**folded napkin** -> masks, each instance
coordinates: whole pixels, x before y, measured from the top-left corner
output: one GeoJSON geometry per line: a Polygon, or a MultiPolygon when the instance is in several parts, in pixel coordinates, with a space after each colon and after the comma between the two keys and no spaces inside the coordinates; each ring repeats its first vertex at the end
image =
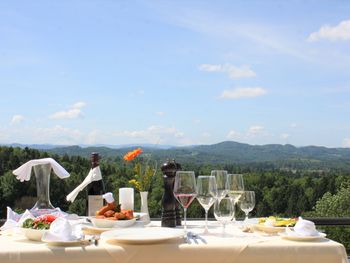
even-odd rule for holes
{"type": "Polygon", "coordinates": [[[89,173],[81,184],[74,189],[71,193],[67,195],[66,200],[69,201],[74,202],[75,199],[79,193],[81,191],[89,184],[94,181],[97,181],[102,179],[101,171],[100,170],[99,166],[95,167],[96,168],[91,169],[89,173]]]}
{"type": "Polygon", "coordinates": [[[76,241],[82,239],[83,236],[80,225],[71,225],[67,219],[62,218],[58,218],[52,222],[49,230],[44,236],[46,240],[55,241],[61,241],[65,242],[70,241],[76,241]]]}
{"type": "Polygon", "coordinates": [[[50,164],[56,175],[62,179],[65,178],[69,177],[70,175],[62,166],[53,159],[51,158],[42,158],[44,159],[39,159],[31,160],[27,162],[12,172],[15,176],[16,174],[16,178],[22,182],[25,181],[29,181],[31,176],[31,171],[33,166],[44,164],[50,164]]]}
{"type": "Polygon", "coordinates": [[[301,236],[318,236],[320,235],[318,231],[316,229],[315,225],[312,221],[306,220],[305,220],[301,217],[299,217],[297,222],[294,227],[293,226],[294,231],[292,231],[287,228],[287,231],[286,231],[288,235],[301,236]]]}
{"type": "MultiPolygon", "coordinates": [[[[5,230],[22,227],[24,221],[29,218],[34,219],[36,216],[35,211],[26,210],[23,214],[19,214],[15,212],[9,207],[7,207],[7,219],[3,226],[0,227],[0,230],[5,230]]],[[[76,220],[80,218],[75,214],[69,214],[64,212],[59,209],[61,208],[55,208],[52,212],[47,214],[53,215],[57,217],[63,218],[71,220],[76,220]]]]}

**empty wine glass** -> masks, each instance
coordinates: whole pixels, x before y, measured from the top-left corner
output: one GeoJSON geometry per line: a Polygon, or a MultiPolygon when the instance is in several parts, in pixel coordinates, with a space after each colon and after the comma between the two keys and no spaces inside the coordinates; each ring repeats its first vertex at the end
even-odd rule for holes
{"type": "Polygon", "coordinates": [[[240,198],[243,193],[244,189],[244,185],[243,176],[242,174],[228,174],[227,177],[226,187],[228,195],[234,202],[236,204],[240,198]]]}
{"type": "Polygon", "coordinates": [[[211,176],[213,176],[216,178],[217,190],[217,198],[220,199],[224,198],[227,194],[226,181],[227,183],[227,171],[223,170],[215,170],[211,171],[211,176]]]}
{"type": "Polygon", "coordinates": [[[244,191],[242,194],[240,199],[239,202],[240,209],[245,213],[245,220],[244,220],[247,224],[248,218],[248,214],[254,209],[255,205],[255,192],[253,191],[244,191]]]}
{"type": "Polygon", "coordinates": [[[217,195],[217,191],[216,180],[214,176],[204,176],[202,175],[197,177],[197,195],[196,197],[199,202],[204,209],[205,211],[205,227],[204,234],[208,234],[209,233],[208,228],[208,211],[215,201],[217,195]]]}
{"type": "Polygon", "coordinates": [[[187,209],[192,202],[196,196],[196,188],[195,173],[192,171],[177,171],[176,174],[174,184],[174,188],[173,192],[175,197],[179,203],[183,206],[184,210],[184,228],[185,234],[187,234],[186,215],[187,209]]]}
{"type": "Polygon", "coordinates": [[[226,224],[230,222],[234,216],[234,204],[232,198],[228,197],[225,197],[220,199],[216,199],[216,200],[214,204],[214,215],[217,221],[221,222],[221,223],[223,227],[222,235],[225,236],[226,234],[225,230],[226,224]]]}

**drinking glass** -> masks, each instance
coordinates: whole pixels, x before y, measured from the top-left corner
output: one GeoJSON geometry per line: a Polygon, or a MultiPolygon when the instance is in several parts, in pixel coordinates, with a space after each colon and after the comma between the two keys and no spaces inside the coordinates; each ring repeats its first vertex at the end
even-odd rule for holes
{"type": "Polygon", "coordinates": [[[227,183],[227,171],[223,170],[215,170],[211,171],[211,176],[213,176],[216,178],[217,190],[217,198],[220,199],[224,198],[227,194],[226,181],[227,183]]]}
{"type": "Polygon", "coordinates": [[[206,176],[202,175],[197,177],[197,186],[196,190],[197,195],[196,197],[199,202],[204,209],[205,211],[205,227],[204,234],[208,234],[209,233],[208,228],[208,211],[215,201],[217,195],[217,191],[216,180],[214,176],[206,176]]]}
{"type": "Polygon", "coordinates": [[[192,202],[196,196],[196,188],[195,173],[192,171],[177,171],[175,177],[174,184],[174,188],[173,192],[175,197],[179,203],[183,206],[184,210],[184,228],[185,234],[187,234],[186,215],[187,209],[192,202]]]}
{"type": "Polygon", "coordinates": [[[243,176],[242,174],[228,174],[227,177],[226,187],[227,191],[229,197],[233,200],[234,204],[236,204],[240,198],[243,193],[244,189],[244,185],[243,176]]]}
{"type": "Polygon", "coordinates": [[[245,213],[245,220],[243,221],[247,222],[248,220],[248,214],[254,209],[255,205],[255,192],[253,191],[244,191],[242,194],[240,199],[239,202],[240,209],[245,213]]]}
{"type": "Polygon", "coordinates": [[[225,197],[220,199],[216,199],[216,200],[214,204],[214,215],[217,221],[221,222],[221,223],[223,227],[222,235],[225,236],[226,232],[225,231],[226,224],[230,222],[234,216],[234,204],[232,198],[228,197],[225,197]]]}

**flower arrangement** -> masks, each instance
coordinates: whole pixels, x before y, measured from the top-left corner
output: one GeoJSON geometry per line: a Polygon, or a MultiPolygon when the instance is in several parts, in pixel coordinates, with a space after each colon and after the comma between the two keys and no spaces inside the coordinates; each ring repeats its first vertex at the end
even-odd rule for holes
{"type": "Polygon", "coordinates": [[[134,179],[130,180],[129,181],[129,182],[134,188],[140,192],[145,191],[149,191],[149,190],[151,186],[152,180],[157,168],[156,162],[151,162],[151,159],[146,156],[144,157],[140,157],[139,155],[143,152],[141,148],[138,148],[132,151],[131,151],[124,155],[123,159],[128,162],[134,161],[135,162],[134,167],[134,179]]]}

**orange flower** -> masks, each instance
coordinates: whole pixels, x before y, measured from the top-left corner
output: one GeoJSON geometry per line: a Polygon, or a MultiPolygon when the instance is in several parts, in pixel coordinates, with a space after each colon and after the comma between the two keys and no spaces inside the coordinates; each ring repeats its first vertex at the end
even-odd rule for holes
{"type": "Polygon", "coordinates": [[[125,159],[123,160],[129,161],[133,160],[135,157],[142,153],[142,149],[140,148],[138,148],[134,150],[125,154],[123,158],[125,159]]]}

